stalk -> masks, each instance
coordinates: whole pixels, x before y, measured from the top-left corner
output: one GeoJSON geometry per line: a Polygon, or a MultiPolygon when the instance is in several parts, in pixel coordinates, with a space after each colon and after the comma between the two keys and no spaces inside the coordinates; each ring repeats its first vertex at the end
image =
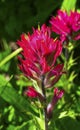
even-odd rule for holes
{"type": "Polygon", "coordinates": [[[68,54],[69,56],[68,52],[68,48],[66,46],[65,51],[65,57],[66,61],[65,62],[65,67],[67,71],[68,65],[68,54]]]}
{"type": "Polygon", "coordinates": [[[44,109],[43,107],[44,111],[44,117],[45,125],[45,129],[43,130],[48,130],[48,123],[47,114],[47,110],[46,99],[46,95],[44,83],[44,76],[42,76],[42,92],[44,96],[45,100],[44,105],[44,109]]]}

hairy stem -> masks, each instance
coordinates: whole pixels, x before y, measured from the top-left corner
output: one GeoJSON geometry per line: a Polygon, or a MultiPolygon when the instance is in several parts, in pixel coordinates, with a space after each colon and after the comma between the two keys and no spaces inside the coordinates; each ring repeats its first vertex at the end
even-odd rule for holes
{"type": "Polygon", "coordinates": [[[44,84],[44,76],[42,76],[42,92],[44,96],[45,100],[44,107],[44,115],[45,125],[45,129],[43,130],[48,130],[48,122],[47,115],[47,111],[46,98],[46,94],[44,84]]]}

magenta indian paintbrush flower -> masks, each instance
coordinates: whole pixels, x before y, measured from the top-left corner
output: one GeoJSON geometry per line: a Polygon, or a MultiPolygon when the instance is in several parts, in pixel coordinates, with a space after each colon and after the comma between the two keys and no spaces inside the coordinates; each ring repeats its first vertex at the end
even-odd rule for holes
{"type": "Polygon", "coordinates": [[[80,13],[79,13],[76,11],[71,11],[69,16],[67,13],[67,12],[60,10],[59,9],[58,14],[56,17],[52,17],[50,21],[51,27],[53,32],[54,32],[60,35],[60,39],[63,41],[74,40],[79,40],[80,38],[80,13]]]}
{"type": "MultiPolygon", "coordinates": [[[[23,34],[22,33],[20,42],[18,39],[17,43],[23,50],[21,54],[22,54],[22,57],[19,57],[20,64],[19,66],[21,70],[28,79],[32,79],[36,81],[39,87],[40,87],[42,80],[41,82],[43,75],[44,77],[44,84],[45,88],[51,87],[58,81],[61,76],[63,72],[63,64],[60,64],[56,65],[56,61],[57,59],[60,55],[62,51],[62,45],[61,41],[60,41],[56,39],[51,38],[51,32],[50,28],[43,24],[41,28],[35,29],[33,27],[33,32],[32,34],[28,33],[29,34],[23,34]]],[[[33,94],[32,97],[33,97],[37,94],[33,94]]],[[[30,96],[31,94],[32,93],[27,94],[30,96]]],[[[31,88],[30,90],[34,92],[31,88]]]]}
{"type": "MultiPolygon", "coordinates": [[[[40,27],[42,28],[34,29],[33,27],[33,32],[31,35],[30,33],[26,34],[22,34],[21,36],[21,40],[18,40],[17,43],[22,49],[22,56],[21,56],[18,58],[20,62],[19,66],[21,70],[27,78],[34,81],[35,80],[37,84],[37,86],[33,87],[29,86],[27,90],[25,90],[24,94],[28,96],[30,98],[38,98],[43,105],[44,103],[43,107],[45,120],[45,130],[47,130],[48,123],[46,119],[50,117],[49,114],[51,115],[53,109],[53,105],[51,109],[48,109],[47,102],[46,93],[46,89],[52,87],[60,78],[63,73],[63,64],[57,64],[56,61],[57,59],[60,55],[62,51],[62,45],[61,41],[57,40],[58,39],[53,39],[51,36],[51,29],[44,24],[40,27]],[[40,87],[38,88],[35,87],[40,87]]],[[[54,92],[55,94],[53,98],[52,99],[52,105],[57,103],[58,99],[59,96],[61,92],[54,92]],[[54,98],[56,99],[53,99],[54,98]]]]}

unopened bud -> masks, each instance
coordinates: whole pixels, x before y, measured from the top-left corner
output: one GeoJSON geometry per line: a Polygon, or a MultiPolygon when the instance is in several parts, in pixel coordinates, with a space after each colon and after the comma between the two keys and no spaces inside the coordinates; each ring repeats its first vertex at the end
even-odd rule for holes
{"type": "Polygon", "coordinates": [[[48,118],[52,118],[52,116],[53,106],[50,102],[47,107],[47,116],[48,118]]]}

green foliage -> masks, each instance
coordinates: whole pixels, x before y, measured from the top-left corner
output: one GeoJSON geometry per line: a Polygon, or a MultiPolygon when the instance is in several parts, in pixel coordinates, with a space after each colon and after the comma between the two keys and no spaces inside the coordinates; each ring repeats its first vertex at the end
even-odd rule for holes
{"type": "Polygon", "coordinates": [[[75,10],[77,0],[72,1],[74,0],[63,0],[63,2],[61,8],[61,9],[66,10],[69,14],[70,10],[75,10]]]}
{"type": "Polygon", "coordinates": [[[7,80],[6,82],[6,79],[2,76],[0,74],[0,95],[1,97],[12,105],[21,112],[25,113],[23,114],[25,115],[29,113],[29,111],[33,111],[31,112],[36,114],[37,110],[33,107],[29,105],[29,104],[22,96],[18,94],[14,88],[12,87],[10,83],[9,84],[7,80]],[[15,94],[15,99],[14,97],[15,94]]]}
{"type": "Polygon", "coordinates": [[[68,116],[64,117],[60,119],[56,120],[55,124],[53,121],[52,123],[54,124],[51,124],[50,129],[51,130],[53,130],[54,127],[54,130],[68,130],[66,129],[70,130],[74,130],[73,129],[79,130],[80,129],[80,125],[75,119],[68,116]]]}
{"type": "Polygon", "coordinates": [[[74,121],[76,120],[70,117],[66,117],[62,118],[56,121],[56,126],[57,126],[59,130],[63,130],[61,129],[65,130],[69,129],[67,130],[73,130],[74,129],[79,130],[80,128],[80,124],[76,121],[74,121]]]}

